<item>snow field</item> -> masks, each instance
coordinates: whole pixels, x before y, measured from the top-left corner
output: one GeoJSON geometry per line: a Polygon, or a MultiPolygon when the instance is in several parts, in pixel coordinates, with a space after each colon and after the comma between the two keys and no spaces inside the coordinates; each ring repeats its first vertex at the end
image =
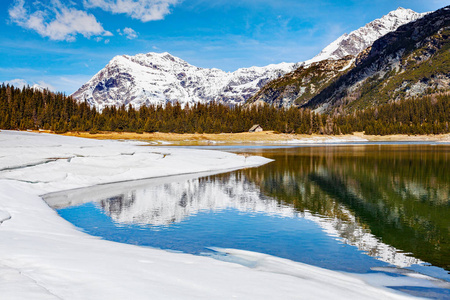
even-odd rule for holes
{"type": "Polygon", "coordinates": [[[63,219],[43,201],[39,195],[52,192],[110,182],[195,172],[217,171],[256,166],[270,161],[260,157],[246,157],[223,152],[185,149],[148,147],[135,142],[99,141],[44,134],[0,131],[0,220],[4,220],[0,225],[0,294],[2,299],[238,299],[405,299],[409,297],[381,288],[376,288],[353,276],[261,254],[229,249],[223,251],[247,260],[257,261],[257,269],[209,258],[107,241],[85,234],[63,219]]]}

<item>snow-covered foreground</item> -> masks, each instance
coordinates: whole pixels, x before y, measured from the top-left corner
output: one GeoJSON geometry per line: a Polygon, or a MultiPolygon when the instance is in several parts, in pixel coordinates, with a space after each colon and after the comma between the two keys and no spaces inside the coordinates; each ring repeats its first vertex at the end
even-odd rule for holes
{"type": "Polygon", "coordinates": [[[100,141],[42,134],[0,131],[0,294],[2,299],[225,299],[233,298],[254,299],[400,299],[409,297],[381,288],[374,287],[355,277],[345,274],[255,253],[238,251],[233,254],[258,262],[251,268],[210,258],[117,243],[99,239],[78,231],[75,227],[58,216],[39,196],[46,193],[110,182],[194,172],[218,171],[264,164],[269,160],[259,157],[246,157],[223,152],[172,148],[143,147],[134,142],[100,141]]]}

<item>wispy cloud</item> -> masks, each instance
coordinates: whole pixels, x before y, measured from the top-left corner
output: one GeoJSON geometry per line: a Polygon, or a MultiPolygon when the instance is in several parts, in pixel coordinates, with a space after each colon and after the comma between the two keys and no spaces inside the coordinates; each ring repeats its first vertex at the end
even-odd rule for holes
{"type": "Polygon", "coordinates": [[[137,19],[143,22],[146,22],[164,19],[165,16],[171,13],[170,8],[180,2],[180,0],[84,0],[84,6],[87,8],[99,8],[117,14],[125,14],[134,19],[137,19]]]}
{"type": "Polygon", "coordinates": [[[16,78],[18,79],[7,80],[9,81],[4,81],[4,84],[8,84],[13,86],[17,88],[22,88],[28,86],[34,86],[36,85],[43,88],[47,89],[51,91],[56,91],[56,88],[52,85],[46,82],[41,80],[36,82],[31,82],[31,83],[24,79],[22,79],[16,78]]]}
{"type": "Polygon", "coordinates": [[[22,79],[14,79],[6,81],[3,82],[5,85],[8,84],[13,86],[17,88],[22,88],[29,85],[29,84],[26,80],[22,79]]]}
{"type": "MultiPolygon", "coordinates": [[[[65,92],[68,96],[77,90],[92,77],[91,75],[77,74],[68,74],[66,75],[52,75],[46,76],[42,79],[45,83],[44,87],[50,86],[54,86],[53,91],[65,92]]],[[[38,79],[37,83],[39,84],[40,82],[38,79]]]]}
{"type": "Polygon", "coordinates": [[[28,86],[26,85],[32,86],[37,84],[52,91],[65,92],[66,94],[70,94],[74,92],[90,79],[95,73],[85,74],[78,74],[62,73],[58,75],[56,74],[50,74],[44,70],[40,69],[16,68],[0,68],[0,85],[2,82],[19,87],[28,86]]]}
{"type": "Polygon", "coordinates": [[[93,15],[78,9],[64,5],[60,0],[52,0],[51,6],[41,6],[41,8],[34,11],[29,10],[25,5],[25,0],[15,0],[14,4],[8,11],[10,19],[12,22],[24,28],[30,29],[35,31],[42,36],[55,40],[75,41],[77,35],[80,34],[87,38],[94,36],[112,36],[111,32],[105,30],[101,24],[96,19],[93,15]]]}
{"type": "Polygon", "coordinates": [[[136,31],[131,28],[126,27],[122,30],[118,29],[117,31],[120,35],[124,35],[127,39],[134,39],[138,37],[138,35],[136,31]]]}

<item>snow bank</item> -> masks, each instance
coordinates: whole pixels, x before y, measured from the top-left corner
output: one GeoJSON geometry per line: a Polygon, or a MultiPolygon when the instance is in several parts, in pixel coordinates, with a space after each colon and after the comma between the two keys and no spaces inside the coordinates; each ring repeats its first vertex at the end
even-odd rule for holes
{"type": "Polygon", "coordinates": [[[151,147],[142,142],[104,141],[35,133],[23,132],[1,131],[0,136],[0,179],[6,179],[31,183],[43,193],[89,186],[104,183],[180,174],[232,169],[257,166],[269,162],[269,159],[255,156],[248,157],[224,152],[186,149],[170,147],[151,147]]]}
{"type": "Polygon", "coordinates": [[[337,272],[288,261],[263,255],[234,250],[234,254],[248,260],[256,256],[260,266],[273,262],[272,268],[251,268],[206,257],[183,254],[101,240],[79,231],[72,225],[58,216],[38,195],[53,191],[115,181],[193,172],[203,172],[254,166],[269,162],[264,158],[240,156],[223,152],[167,148],[144,147],[137,143],[127,142],[99,141],[41,134],[1,131],[0,138],[0,211],[11,218],[0,225],[0,295],[6,299],[213,299],[239,298],[244,299],[403,299],[409,297],[381,288],[376,288],[357,278],[337,272]],[[291,264],[295,264],[295,272],[285,270],[292,269],[291,264]]]}

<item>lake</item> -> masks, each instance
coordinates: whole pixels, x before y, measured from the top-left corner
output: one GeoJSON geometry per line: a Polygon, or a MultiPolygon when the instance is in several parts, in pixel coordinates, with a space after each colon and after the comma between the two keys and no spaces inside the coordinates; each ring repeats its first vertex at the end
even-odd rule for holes
{"type": "Polygon", "coordinates": [[[296,147],[222,147],[217,149],[269,157],[275,161],[261,167],[239,170],[223,174],[196,174],[105,185],[48,195],[44,198],[64,218],[85,232],[109,240],[225,259],[220,248],[232,248],[260,252],[329,269],[360,274],[382,273],[391,276],[411,275],[411,279],[423,273],[432,284],[414,281],[393,288],[415,295],[439,299],[450,298],[450,145],[406,144],[401,145],[381,144],[366,144],[296,147]]]}

